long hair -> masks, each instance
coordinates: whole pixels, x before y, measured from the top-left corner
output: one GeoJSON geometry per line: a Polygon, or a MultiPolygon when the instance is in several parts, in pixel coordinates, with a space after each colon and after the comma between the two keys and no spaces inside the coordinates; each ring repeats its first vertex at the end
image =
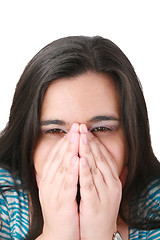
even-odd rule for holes
{"type": "Polygon", "coordinates": [[[18,175],[22,181],[23,189],[28,191],[32,204],[32,222],[29,235],[30,239],[36,238],[42,231],[43,223],[43,219],[38,196],[38,190],[35,178],[35,172],[33,160],[33,156],[36,145],[40,135],[40,117],[42,104],[46,90],[54,80],[67,77],[73,77],[89,71],[111,75],[118,90],[120,102],[120,119],[125,138],[127,153],[128,174],[123,191],[123,196],[120,211],[121,217],[131,226],[139,228],[147,228],[147,224],[144,225],[144,219],[137,223],[129,217],[127,210],[125,213],[125,204],[134,189],[139,197],[142,189],[150,178],[160,175],[160,165],[153,153],[151,145],[147,112],[146,106],[140,83],[134,70],[130,62],[121,50],[111,41],[98,36],[92,37],[77,36],[64,38],[54,41],[45,47],[33,57],[26,67],[17,85],[12,105],[8,124],[1,134],[0,141],[0,162],[1,166],[9,168],[12,175],[18,175]]]}

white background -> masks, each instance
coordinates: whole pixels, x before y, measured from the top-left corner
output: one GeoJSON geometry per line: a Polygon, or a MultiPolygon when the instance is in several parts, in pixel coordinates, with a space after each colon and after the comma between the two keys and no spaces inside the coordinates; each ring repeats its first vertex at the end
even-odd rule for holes
{"type": "Polygon", "coordinates": [[[141,81],[148,109],[150,123],[152,143],[155,154],[160,160],[160,79],[160,0],[107,0],[54,0],[0,0],[0,131],[4,128],[8,120],[9,112],[15,87],[24,68],[28,61],[44,46],[50,42],[60,37],[71,35],[89,35],[87,36],[100,35],[110,39],[118,45],[124,52],[130,60],[134,67],[141,81]]]}

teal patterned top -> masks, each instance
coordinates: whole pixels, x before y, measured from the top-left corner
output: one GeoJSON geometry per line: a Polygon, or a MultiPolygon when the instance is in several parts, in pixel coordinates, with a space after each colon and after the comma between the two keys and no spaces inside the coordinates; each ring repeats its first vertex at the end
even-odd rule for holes
{"type": "MultiPolygon", "coordinates": [[[[10,187],[14,186],[14,181],[10,174],[5,170],[0,168],[0,239],[8,239],[6,240],[12,239],[16,240],[25,239],[28,233],[29,229],[29,215],[28,198],[27,193],[20,190],[18,191],[10,187]],[[1,188],[6,189],[6,191],[2,191],[1,188]],[[6,188],[11,188],[8,190],[6,188]]],[[[19,180],[17,180],[17,184],[21,184],[19,180]]]]}
{"type": "MultiPolygon", "coordinates": [[[[6,240],[12,239],[16,240],[25,239],[29,230],[29,215],[28,198],[27,193],[22,191],[23,190],[18,191],[14,189],[10,189],[2,192],[1,188],[14,186],[14,181],[10,174],[5,170],[0,168],[0,187],[1,185],[0,192],[0,222],[1,220],[0,229],[0,239],[8,239],[6,240]]],[[[139,215],[143,214],[148,218],[160,218],[160,179],[156,179],[149,184],[147,188],[142,192],[141,198],[138,204],[139,215]]],[[[130,228],[129,231],[129,240],[156,240],[160,239],[160,228],[155,230],[141,230],[130,228]]],[[[20,184],[20,181],[16,181],[20,184]]]]}
{"type": "MultiPolygon", "coordinates": [[[[158,220],[160,221],[160,179],[155,179],[143,190],[139,201],[138,204],[138,214],[140,218],[142,216],[144,220],[144,218],[158,220]]],[[[160,227],[159,229],[151,230],[140,230],[132,228],[130,228],[130,230],[129,239],[132,240],[138,239],[143,240],[147,239],[152,240],[160,240],[160,227]]],[[[137,201],[136,196],[134,201],[137,201]]]]}

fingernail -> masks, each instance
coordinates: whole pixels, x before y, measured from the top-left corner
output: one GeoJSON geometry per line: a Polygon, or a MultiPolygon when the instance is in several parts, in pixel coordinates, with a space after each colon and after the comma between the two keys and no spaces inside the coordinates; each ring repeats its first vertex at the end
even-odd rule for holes
{"type": "Polygon", "coordinates": [[[74,123],[71,127],[70,131],[73,132],[77,132],[78,130],[78,123],[74,123]]]}
{"type": "Polygon", "coordinates": [[[82,166],[85,166],[83,167],[87,166],[87,162],[85,158],[81,158],[81,162],[82,166]]]}
{"type": "Polygon", "coordinates": [[[85,124],[81,124],[80,129],[81,133],[88,133],[88,130],[85,124]]]}
{"type": "Polygon", "coordinates": [[[86,134],[82,134],[82,137],[84,144],[88,144],[87,135],[86,134]]]}

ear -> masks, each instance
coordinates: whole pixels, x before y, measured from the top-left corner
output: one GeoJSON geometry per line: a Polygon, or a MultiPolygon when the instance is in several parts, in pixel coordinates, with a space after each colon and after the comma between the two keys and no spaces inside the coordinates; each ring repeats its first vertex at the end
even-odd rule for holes
{"type": "Polygon", "coordinates": [[[125,165],[122,171],[120,176],[120,180],[122,184],[122,188],[123,187],[126,181],[126,180],[128,173],[128,167],[125,165]]]}

